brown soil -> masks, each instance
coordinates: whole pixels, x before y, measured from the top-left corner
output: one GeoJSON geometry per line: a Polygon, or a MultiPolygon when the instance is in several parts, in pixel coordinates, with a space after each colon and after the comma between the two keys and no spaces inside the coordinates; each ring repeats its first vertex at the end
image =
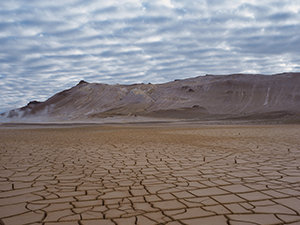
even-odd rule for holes
{"type": "Polygon", "coordinates": [[[101,125],[23,125],[0,126],[0,218],[4,224],[118,224],[230,224],[287,224],[300,222],[300,172],[299,167],[300,125],[214,125],[209,126],[196,124],[183,125],[171,124],[101,125]]]}

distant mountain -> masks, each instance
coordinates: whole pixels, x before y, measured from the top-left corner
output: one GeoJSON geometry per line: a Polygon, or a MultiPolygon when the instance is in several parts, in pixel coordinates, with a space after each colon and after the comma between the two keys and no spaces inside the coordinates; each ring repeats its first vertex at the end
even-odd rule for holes
{"type": "Polygon", "coordinates": [[[1,114],[2,117],[14,119],[15,118],[43,117],[54,118],[58,120],[92,119],[119,116],[142,116],[160,118],[197,119],[203,120],[226,119],[265,119],[288,118],[298,118],[300,114],[300,73],[284,73],[273,75],[254,75],[244,74],[222,75],[209,75],[175,81],[162,84],[151,84],[111,85],[81,81],[75,86],[69,89],[56,94],[43,102],[34,101],[21,108],[12,110],[5,113],[1,114]]]}

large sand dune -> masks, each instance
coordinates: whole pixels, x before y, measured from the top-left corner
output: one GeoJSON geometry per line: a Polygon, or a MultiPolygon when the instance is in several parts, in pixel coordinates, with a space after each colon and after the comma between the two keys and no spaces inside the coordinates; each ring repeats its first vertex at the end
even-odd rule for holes
{"type": "Polygon", "coordinates": [[[230,225],[239,224],[300,224],[300,129],[299,125],[255,126],[200,126],[196,124],[187,126],[171,124],[162,127],[157,124],[149,125],[97,126],[59,125],[44,127],[35,125],[19,127],[2,126],[0,132],[0,217],[6,225],[27,224],[61,225],[78,224],[84,225],[99,224],[138,224],[142,225],[157,224],[179,225],[206,224],[230,225]]]}

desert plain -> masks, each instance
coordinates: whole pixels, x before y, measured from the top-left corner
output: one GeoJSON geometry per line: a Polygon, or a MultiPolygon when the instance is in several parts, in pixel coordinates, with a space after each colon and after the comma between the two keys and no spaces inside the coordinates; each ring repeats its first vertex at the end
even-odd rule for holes
{"type": "Polygon", "coordinates": [[[0,223],[7,225],[32,224],[91,225],[129,225],[133,224],[146,225],[162,224],[175,225],[184,224],[188,225],[211,224],[223,225],[278,224],[300,224],[300,125],[219,125],[189,124],[150,124],[72,125],[1,125],[0,130],[0,223]]]}

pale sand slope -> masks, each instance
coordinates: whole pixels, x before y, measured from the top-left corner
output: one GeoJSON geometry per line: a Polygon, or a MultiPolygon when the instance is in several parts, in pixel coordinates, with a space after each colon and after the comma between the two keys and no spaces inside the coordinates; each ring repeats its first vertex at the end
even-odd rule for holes
{"type": "Polygon", "coordinates": [[[183,126],[169,125],[164,127],[146,126],[104,126],[98,126],[24,129],[0,129],[0,217],[6,225],[19,224],[59,224],[68,225],[79,224],[83,225],[100,224],[139,224],[143,225],[154,224],[225,224],[300,224],[300,125],[254,126],[183,126]]]}

